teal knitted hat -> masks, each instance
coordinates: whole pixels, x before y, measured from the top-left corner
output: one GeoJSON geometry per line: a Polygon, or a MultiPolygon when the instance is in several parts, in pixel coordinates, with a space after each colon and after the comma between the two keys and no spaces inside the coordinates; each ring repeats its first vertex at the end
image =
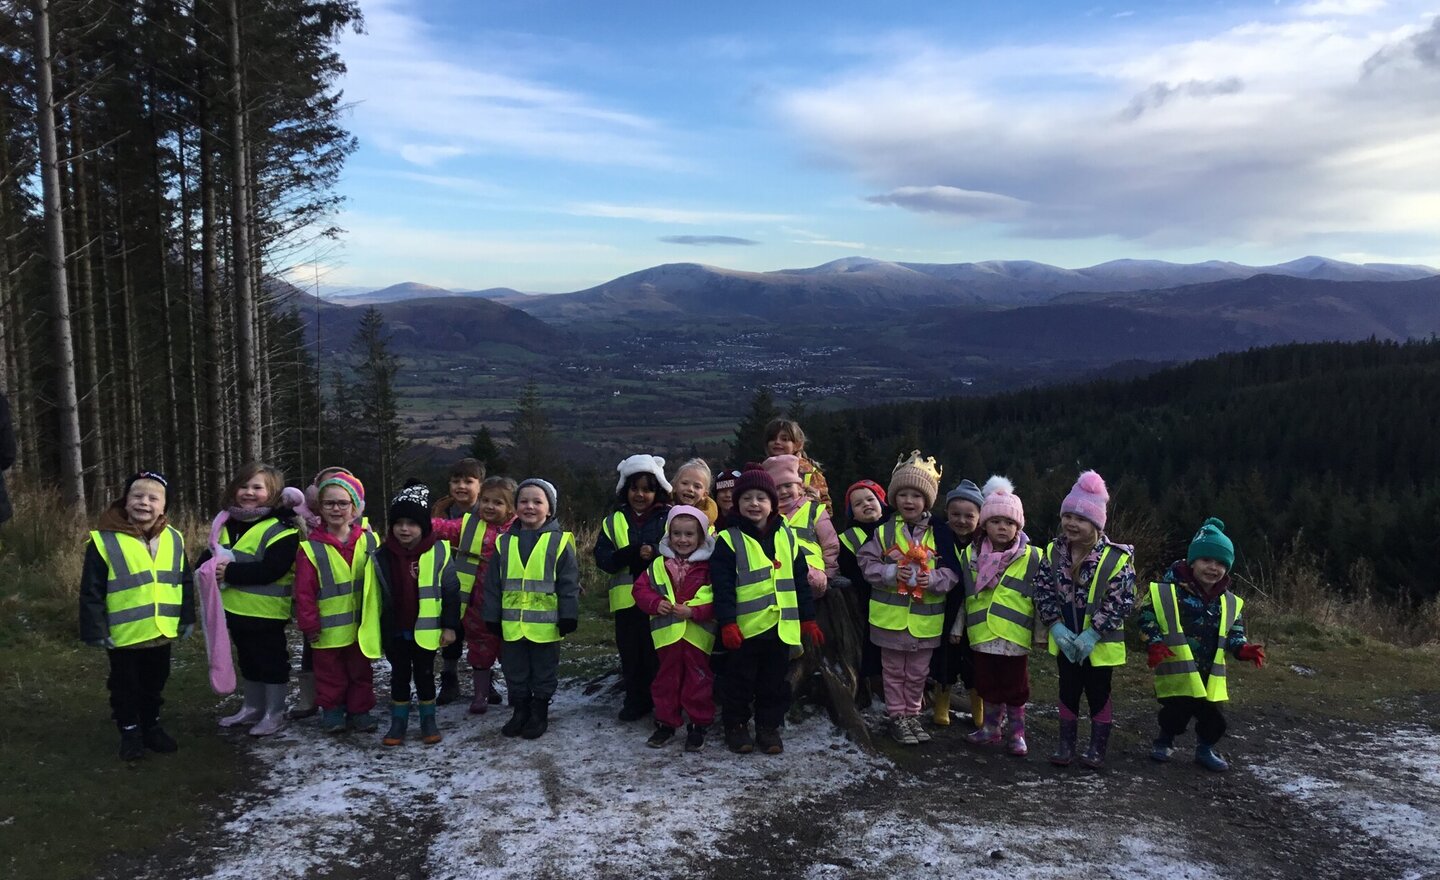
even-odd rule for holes
{"type": "Polygon", "coordinates": [[[1207,558],[1222,562],[1228,569],[1233,567],[1235,555],[1234,543],[1224,534],[1225,525],[1222,520],[1212,517],[1207,519],[1192,539],[1187,554],[1187,563],[1192,564],[1198,559],[1207,558]]]}

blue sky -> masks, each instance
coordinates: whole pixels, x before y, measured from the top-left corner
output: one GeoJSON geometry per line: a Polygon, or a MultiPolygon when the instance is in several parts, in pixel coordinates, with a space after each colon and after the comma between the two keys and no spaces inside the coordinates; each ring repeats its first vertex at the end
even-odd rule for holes
{"type": "MultiPolygon", "coordinates": [[[[921,263],[1027,258],[1074,268],[1120,257],[1271,263],[1313,253],[1349,260],[1440,263],[1440,23],[1440,7],[1400,0],[1305,0],[1301,2],[1164,2],[1114,6],[1045,2],[815,2],[699,4],[578,0],[365,0],[366,32],[343,40],[350,127],[361,142],[343,177],[342,245],[312,257],[330,288],[375,287],[408,280],[461,289],[507,286],[529,291],[574,291],[658,263],[692,261],[754,271],[809,266],[852,254],[921,263]]],[[[309,282],[314,271],[300,265],[293,277],[309,282]]]]}

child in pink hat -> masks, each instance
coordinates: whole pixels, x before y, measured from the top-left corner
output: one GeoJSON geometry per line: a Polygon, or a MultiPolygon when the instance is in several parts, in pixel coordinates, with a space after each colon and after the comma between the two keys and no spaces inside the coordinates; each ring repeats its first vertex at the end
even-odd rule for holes
{"type": "Polygon", "coordinates": [[[800,469],[801,459],[792,454],[770,456],[761,465],[776,484],[780,504],[779,512],[796,537],[809,565],[809,584],[816,599],[823,597],[828,587],[828,578],[838,575],[839,539],[829,512],[822,503],[808,495],[800,469]]]}

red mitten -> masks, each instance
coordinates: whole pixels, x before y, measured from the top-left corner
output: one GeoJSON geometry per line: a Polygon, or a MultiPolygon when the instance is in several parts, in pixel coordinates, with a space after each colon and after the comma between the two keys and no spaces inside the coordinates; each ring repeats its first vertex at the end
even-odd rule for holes
{"type": "Polygon", "coordinates": [[[723,625],[721,632],[723,645],[729,650],[737,650],[741,647],[743,640],[743,636],[737,623],[723,625]]]}
{"type": "Polygon", "coordinates": [[[1155,643],[1148,646],[1148,654],[1147,663],[1151,670],[1155,668],[1167,659],[1173,657],[1174,653],[1165,645],[1161,643],[1155,643]]]}
{"type": "Polygon", "coordinates": [[[825,638],[822,630],[814,620],[801,622],[801,630],[803,635],[809,637],[810,641],[817,647],[822,647],[825,643],[825,638]]]}
{"type": "Polygon", "coordinates": [[[1263,668],[1265,664],[1266,658],[1264,647],[1260,645],[1247,644],[1238,649],[1236,656],[1240,659],[1253,662],[1256,668],[1263,668]]]}

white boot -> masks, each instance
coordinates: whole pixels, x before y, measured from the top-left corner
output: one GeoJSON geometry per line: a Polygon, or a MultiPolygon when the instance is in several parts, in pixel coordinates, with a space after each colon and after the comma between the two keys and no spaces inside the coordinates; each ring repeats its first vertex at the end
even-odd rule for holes
{"type": "Polygon", "coordinates": [[[243,680],[243,704],[239,711],[231,715],[221,718],[218,723],[223,729],[245,725],[254,724],[262,718],[264,711],[265,687],[263,683],[243,680]]]}
{"type": "Polygon", "coordinates": [[[259,737],[273,735],[283,730],[287,726],[285,706],[288,684],[264,684],[265,711],[263,716],[255,726],[250,729],[249,735],[259,737]]]}

